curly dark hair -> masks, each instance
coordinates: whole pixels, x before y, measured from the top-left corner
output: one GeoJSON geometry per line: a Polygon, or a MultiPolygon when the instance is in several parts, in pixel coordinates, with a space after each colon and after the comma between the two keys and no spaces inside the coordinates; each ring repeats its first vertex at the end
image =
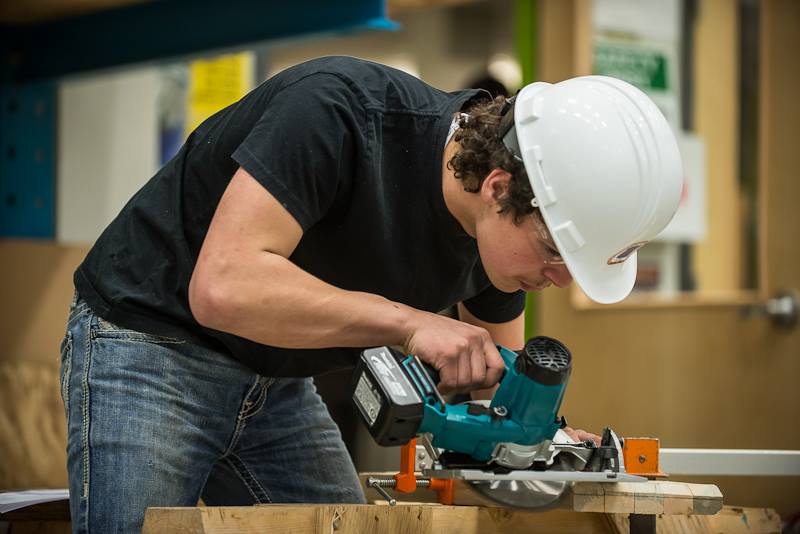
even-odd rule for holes
{"type": "Polygon", "coordinates": [[[454,135],[454,140],[458,142],[460,147],[456,154],[448,161],[447,168],[454,171],[454,176],[463,182],[464,190],[470,192],[478,192],[486,176],[494,169],[501,169],[510,173],[511,177],[507,193],[497,200],[500,206],[499,213],[509,213],[513,218],[515,224],[520,224],[526,216],[532,213],[534,209],[531,204],[533,193],[523,163],[514,157],[504,144],[498,134],[498,128],[506,99],[501,95],[492,100],[481,100],[469,107],[459,120],[459,128],[454,135]]]}

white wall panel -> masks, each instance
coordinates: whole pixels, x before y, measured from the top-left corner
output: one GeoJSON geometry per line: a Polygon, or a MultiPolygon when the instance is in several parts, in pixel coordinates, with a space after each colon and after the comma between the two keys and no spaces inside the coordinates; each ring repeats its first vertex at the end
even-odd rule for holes
{"type": "Polygon", "coordinates": [[[159,72],[154,66],[92,75],[64,81],[59,88],[58,104],[57,214],[56,237],[60,243],[78,243],[93,242],[129,199],[156,172],[159,156],[157,106],[159,72]]]}

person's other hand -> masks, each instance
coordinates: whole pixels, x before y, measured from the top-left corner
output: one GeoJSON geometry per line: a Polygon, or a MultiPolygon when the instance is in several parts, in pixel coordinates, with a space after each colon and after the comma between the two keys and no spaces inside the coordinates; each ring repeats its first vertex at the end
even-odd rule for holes
{"type": "Polygon", "coordinates": [[[485,329],[440,315],[420,311],[410,323],[404,348],[408,354],[413,354],[438,371],[440,377],[439,390],[444,394],[469,391],[491,387],[497,383],[502,376],[505,365],[489,334],[485,329]]]}
{"type": "Polygon", "coordinates": [[[568,434],[570,438],[577,442],[593,441],[595,445],[600,446],[601,442],[601,437],[595,434],[590,433],[582,429],[574,429],[570,427],[565,427],[563,430],[568,434]]]}

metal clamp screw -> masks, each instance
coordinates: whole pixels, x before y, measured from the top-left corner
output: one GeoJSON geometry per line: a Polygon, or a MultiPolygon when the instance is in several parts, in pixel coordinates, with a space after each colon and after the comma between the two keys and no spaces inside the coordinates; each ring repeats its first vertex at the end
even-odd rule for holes
{"type": "Polygon", "coordinates": [[[390,506],[396,506],[396,500],[383,489],[385,487],[394,487],[397,482],[393,479],[382,479],[373,477],[369,477],[366,481],[367,486],[374,489],[387,501],[390,506]]]}

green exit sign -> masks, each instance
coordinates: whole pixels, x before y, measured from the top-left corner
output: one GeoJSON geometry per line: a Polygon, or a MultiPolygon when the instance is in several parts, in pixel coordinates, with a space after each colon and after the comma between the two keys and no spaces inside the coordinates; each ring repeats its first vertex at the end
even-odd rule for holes
{"type": "Polygon", "coordinates": [[[669,88],[667,76],[667,58],[663,52],[645,49],[634,45],[627,45],[600,43],[596,43],[594,50],[593,72],[596,74],[612,76],[626,81],[645,91],[665,91],[669,88]]]}

